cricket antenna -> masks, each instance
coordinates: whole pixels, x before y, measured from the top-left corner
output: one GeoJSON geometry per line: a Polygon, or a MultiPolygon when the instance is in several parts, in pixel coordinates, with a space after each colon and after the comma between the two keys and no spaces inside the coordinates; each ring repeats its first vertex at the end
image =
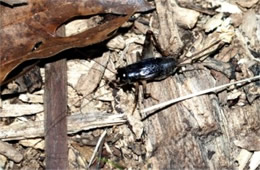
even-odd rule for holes
{"type": "MultiPolygon", "coordinates": [[[[116,75],[117,73],[110,69],[106,66],[103,65],[97,61],[93,60],[91,61],[93,61],[106,69],[112,73],[116,75]]],[[[75,49],[76,52],[83,56],[85,56],[85,54],[81,51],[77,49],[75,49]]]]}
{"type": "Polygon", "coordinates": [[[195,53],[188,58],[186,58],[182,60],[179,61],[180,65],[181,64],[186,61],[191,59],[193,61],[190,63],[194,63],[192,62],[198,60],[208,54],[210,53],[206,53],[196,58],[193,58],[196,56],[204,52],[214,46],[220,43],[221,41],[222,40],[218,40],[212,43],[212,44],[205,48],[195,53]]]}
{"type": "Polygon", "coordinates": [[[117,73],[110,69],[106,66],[103,65],[97,61],[93,60],[93,61],[106,69],[112,73],[116,75],[117,73]]]}

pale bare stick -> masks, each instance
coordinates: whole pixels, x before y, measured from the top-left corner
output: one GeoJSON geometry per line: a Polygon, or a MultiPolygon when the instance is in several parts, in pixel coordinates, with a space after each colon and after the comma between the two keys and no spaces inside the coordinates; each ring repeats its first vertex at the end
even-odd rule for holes
{"type": "Polygon", "coordinates": [[[88,165],[88,167],[89,169],[92,164],[95,158],[100,147],[103,147],[100,145],[104,142],[101,142],[105,140],[104,139],[107,133],[106,129],[101,135],[99,139],[92,155],[88,165]]]}
{"type": "Polygon", "coordinates": [[[192,60],[197,60],[205,56],[206,55],[207,55],[211,52],[207,53],[203,54],[203,55],[196,58],[193,58],[196,56],[200,54],[201,54],[207,50],[220,43],[221,41],[222,40],[218,40],[212,43],[212,44],[205,48],[195,53],[188,58],[186,59],[181,60],[179,63],[182,63],[186,61],[191,59],[192,60]]]}
{"type": "MultiPolygon", "coordinates": [[[[211,88],[198,92],[184,96],[174,99],[161,103],[154,105],[150,107],[146,108],[142,110],[141,109],[141,113],[155,112],[153,111],[155,111],[163,108],[173,104],[190,98],[202,95],[202,94],[206,94],[212,92],[216,92],[228,87],[232,85],[238,84],[246,82],[251,82],[249,81],[260,79],[260,75],[254,77],[248,78],[241,80],[226,84],[211,88]]],[[[147,115],[147,116],[142,119],[143,120],[147,118],[150,114],[147,115]]]]}

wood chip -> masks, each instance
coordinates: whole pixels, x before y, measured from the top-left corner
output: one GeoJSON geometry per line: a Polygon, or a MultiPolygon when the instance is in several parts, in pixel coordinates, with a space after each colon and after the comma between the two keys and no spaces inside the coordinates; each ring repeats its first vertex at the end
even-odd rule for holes
{"type": "Polygon", "coordinates": [[[23,155],[15,148],[11,145],[5,142],[0,141],[0,154],[4,155],[5,156],[13,161],[17,163],[21,161],[23,159],[23,155]]]}
{"type": "Polygon", "coordinates": [[[4,104],[0,116],[1,117],[18,117],[27,115],[31,115],[36,114],[43,111],[43,105],[41,104],[4,104]]]}
{"type": "MultiPolygon", "coordinates": [[[[71,134],[76,133],[80,131],[93,129],[103,127],[118,125],[122,124],[126,122],[126,118],[123,114],[117,115],[110,114],[104,113],[91,113],[87,114],[77,114],[69,116],[68,117],[68,134],[71,134]]],[[[44,125],[43,127],[44,122],[42,121],[38,121],[30,122],[32,121],[28,121],[24,122],[16,122],[10,125],[6,126],[2,126],[0,130],[0,139],[4,141],[14,140],[27,139],[39,137],[43,137],[44,135],[44,125]]]]}

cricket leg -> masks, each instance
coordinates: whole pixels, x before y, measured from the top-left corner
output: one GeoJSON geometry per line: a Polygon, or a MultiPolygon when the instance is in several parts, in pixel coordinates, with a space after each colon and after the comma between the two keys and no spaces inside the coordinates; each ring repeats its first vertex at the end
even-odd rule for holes
{"type": "Polygon", "coordinates": [[[146,33],[146,35],[144,43],[142,52],[141,56],[141,60],[149,58],[152,58],[154,56],[153,53],[154,48],[152,39],[154,36],[153,32],[148,30],[146,33]]]}
{"type": "Polygon", "coordinates": [[[157,51],[164,57],[170,56],[170,55],[167,51],[163,50],[163,49],[158,41],[155,36],[153,32],[149,30],[148,32],[147,30],[147,34],[149,34],[149,36],[150,36],[155,48],[156,48],[157,51]]]}
{"type": "Polygon", "coordinates": [[[144,97],[145,99],[150,98],[151,98],[157,101],[158,102],[160,101],[154,97],[149,93],[147,91],[147,82],[145,81],[141,81],[141,83],[143,87],[143,91],[144,97]]]}
{"type": "Polygon", "coordinates": [[[139,93],[139,83],[136,83],[134,84],[135,88],[135,96],[134,103],[134,107],[131,113],[133,116],[133,114],[137,107],[138,101],[139,97],[138,99],[139,93]]]}

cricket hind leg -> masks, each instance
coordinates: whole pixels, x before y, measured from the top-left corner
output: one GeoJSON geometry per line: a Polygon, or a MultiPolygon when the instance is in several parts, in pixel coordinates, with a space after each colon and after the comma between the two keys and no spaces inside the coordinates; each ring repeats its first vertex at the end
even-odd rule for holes
{"type": "Polygon", "coordinates": [[[142,59],[153,58],[154,56],[154,50],[155,50],[161,54],[161,55],[165,57],[171,55],[168,53],[161,47],[154,34],[151,30],[148,30],[146,33],[145,40],[143,45],[143,49],[141,55],[138,60],[139,61],[144,60],[142,59]]]}
{"type": "Polygon", "coordinates": [[[149,36],[152,43],[153,47],[155,47],[156,50],[164,57],[170,56],[171,54],[167,52],[169,50],[163,50],[163,49],[155,36],[155,34],[150,30],[148,30],[146,34],[148,35],[146,36],[149,36]]]}
{"type": "MultiPolygon", "coordinates": [[[[132,116],[135,111],[137,107],[138,102],[139,104],[140,105],[141,105],[142,102],[140,102],[141,97],[139,97],[140,89],[139,85],[142,85],[143,89],[142,93],[141,96],[142,94],[142,99],[146,99],[151,98],[156,101],[159,102],[159,100],[153,96],[152,95],[152,94],[147,92],[147,82],[145,81],[141,81],[139,82],[134,84],[135,86],[135,92],[134,107],[131,113],[132,113],[132,116]]],[[[140,107],[139,105],[139,109],[140,107]]]]}
{"type": "Polygon", "coordinates": [[[139,99],[139,83],[135,83],[134,86],[135,86],[135,90],[134,103],[134,107],[131,113],[131,115],[133,115],[137,107],[137,106],[139,99]]]}
{"type": "Polygon", "coordinates": [[[153,58],[154,56],[153,49],[154,51],[153,39],[154,35],[152,31],[148,30],[146,33],[145,39],[144,43],[143,48],[140,59],[141,60],[149,58],[153,58]]]}
{"type": "Polygon", "coordinates": [[[147,92],[147,82],[145,81],[141,81],[141,83],[143,87],[143,95],[144,99],[152,98],[152,99],[157,101],[158,103],[159,101],[159,100],[153,96],[152,95],[152,94],[147,92]]]}

